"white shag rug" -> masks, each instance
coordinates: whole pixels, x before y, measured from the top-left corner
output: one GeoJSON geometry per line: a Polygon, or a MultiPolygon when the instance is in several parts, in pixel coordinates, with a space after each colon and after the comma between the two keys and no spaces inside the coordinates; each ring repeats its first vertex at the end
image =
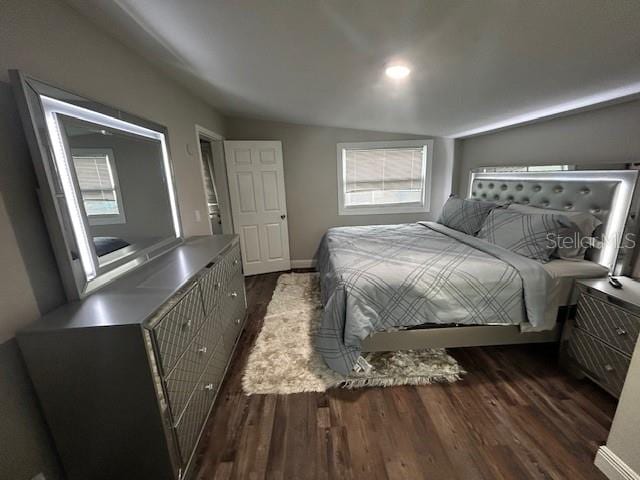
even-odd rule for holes
{"type": "Polygon", "coordinates": [[[465,372],[455,359],[448,355],[444,349],[431,349],[368,353],[363,355],[374,368],[368,373],[353,373],[346,377],[330,369],[313,347],[313,334],[320,322],[322,311],[317,273],[293,273],[280,275],[271,301],[268,306],[262,329],[249,356],[242,380],[243,389],[246,394],[286,394],[304,392],[322,392],[333,387],[352,388],[401,385],[419,385],[437,382],[456,382],[465,372]]]}

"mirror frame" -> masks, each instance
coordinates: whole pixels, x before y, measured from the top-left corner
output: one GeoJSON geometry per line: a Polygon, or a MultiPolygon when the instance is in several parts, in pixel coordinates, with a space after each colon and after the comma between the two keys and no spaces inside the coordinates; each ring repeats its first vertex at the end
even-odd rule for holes
{"type": "Polygon", "coordinates": [[[174,173],[169,151],[168,130],[163,126],[139,117],[47,84],[16,70],[11,70],[10,75],[38,182],[38,195],[67,297],[70,301],[83,298],[128,272],[139,267],[154,258],[173,249],[183,242],[174,173]],[[70,115],[84,120],[160,141],[162,148],[165,183],[171,207],[174,235],[149,246],[100,266],[94,247],[89,235],[89,222],[82,203],[77,181],[71,171],[69,160],[70,152],[65,136],[60,133],[56,114],[70,115]],[[71,251],[79,252],[74,259],[71,251]]]}

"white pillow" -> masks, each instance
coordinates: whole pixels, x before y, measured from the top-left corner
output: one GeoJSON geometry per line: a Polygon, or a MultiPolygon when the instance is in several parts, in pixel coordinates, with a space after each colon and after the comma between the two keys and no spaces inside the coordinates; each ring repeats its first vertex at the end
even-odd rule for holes
{"type": "Polygon", "coordinates": [[[508,206],[508,208],[524,213],[536,213],[540,214],[545,213],[563,215],[576,225],[582,234],[588,237],[592,237],[597,227],[603,223],[597,217],[587,212],[581,212],[557,210],[513,203],[508,206]]]}

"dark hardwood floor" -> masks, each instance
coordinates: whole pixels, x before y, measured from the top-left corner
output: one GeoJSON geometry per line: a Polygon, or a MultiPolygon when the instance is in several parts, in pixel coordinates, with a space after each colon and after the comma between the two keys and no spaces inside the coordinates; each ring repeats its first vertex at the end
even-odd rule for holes
{"type": "Polygon", "coordinates": [[[614,399],[587,381],[574,380],[557,368],[555,348],[541,345],[455,349],[449,351],[469,372],[462,381],[452,384],[349,390],[334,389],[322,394],[269,395],[245,396],[241,388],[241,378],[246,358],[257,335],[279,274],[268,274],[247,278],[249,317],[234,358],[233,368],[228,373],[200,449],[198,479],[305,479],[309,478],[398,479],[601,479],[605,478],[592,464],[598,445],[605,442],[616,404],[614,399]]]}

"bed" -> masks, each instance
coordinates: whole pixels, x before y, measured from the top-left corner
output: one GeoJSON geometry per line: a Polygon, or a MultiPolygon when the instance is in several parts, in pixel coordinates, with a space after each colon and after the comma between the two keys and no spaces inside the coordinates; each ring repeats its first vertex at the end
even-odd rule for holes
{"type": "Polygon", "coordinates": [[[100,257],[107,255],[115,251],[128,247],[130,243],[118,237],[106,236],[97,236],[93,238],[93,242],[95,247],[96,255],[100,257]]]}
{"type": "Polygon", "coordinates": [[[556,210],[589,211],[603,222],[601,248],[591,250],[588,261],[555,260],[544,264],[493,245],[486,241],[433,222],[421,222],[413,224],[334,228],[329,230],[322,240],[317,257],[324,311],[321,324],[315,336],[315,346],[329,366],[340,373],[348,374],[363,351],[372,351],[558,341],[561,333],[557,320],[559,307],[573,304],[573,283],[576,278],[589,278],[607,275],[619,260],[619,247],[632,201],[637,171],[569,171],[552,173],[476,174],[471,177],[469,197],[500,202],[509,202],[556,210]]]}

